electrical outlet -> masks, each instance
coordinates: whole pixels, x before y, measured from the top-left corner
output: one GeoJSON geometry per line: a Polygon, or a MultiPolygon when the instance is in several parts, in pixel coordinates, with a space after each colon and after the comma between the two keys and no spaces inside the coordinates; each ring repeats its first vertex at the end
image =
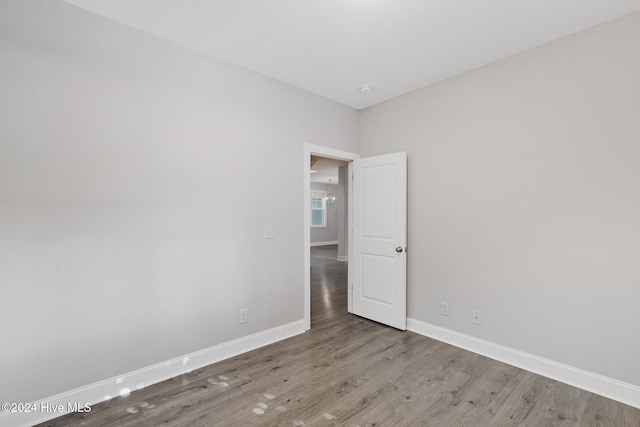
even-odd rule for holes
{"type": "Polygon", "coordinates": [[[441,312],[440,314],[444,316],[449,316],[449,303],[445,302],[441,302],[440,304],[441,308],[441,312]]]}
{"type": "Polygon", "coordinates": [[[248,321],[248,309],[244,309],[240,310],[240,324],[246,324],[248,321]]]}
{"type": "Polygon", "coordinates": [[[276,237],[276,226],[274,225],[266,225],[264,231],[264,238],[267,239],[275,239],[276,237]]]}
{"type": "Polygon", "coordinates": [[[480,325],[481,324],[480,315],[480,311],[476,310],[472,310],[472,323],[480,325]]]}

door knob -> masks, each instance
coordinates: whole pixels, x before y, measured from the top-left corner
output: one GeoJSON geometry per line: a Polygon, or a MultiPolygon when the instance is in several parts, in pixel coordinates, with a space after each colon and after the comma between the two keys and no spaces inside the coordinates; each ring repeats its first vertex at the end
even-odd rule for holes
{"type": "Polygon", "coordinates": [[[398,247],[395,249],[397,253],[399,253],[403,252],[403,248],[399,246],[400,247],[398,247]]]}

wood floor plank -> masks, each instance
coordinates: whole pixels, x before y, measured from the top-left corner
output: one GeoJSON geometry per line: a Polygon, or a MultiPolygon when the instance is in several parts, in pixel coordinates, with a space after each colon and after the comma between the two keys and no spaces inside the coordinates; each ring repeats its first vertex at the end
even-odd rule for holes
{"type": "Polygon", "coordinates": [[[330,426],[365,427],[396,426],[471,426],[476,427],[549,426],[640,427],[640,410],[411,332],[403,332],[348,314],[346,308],[347,296],[346,263],[336,261],[336,247],[312,247],[311,279],[312,331],[229,359],[96,405],[89,414],[70,414],[40,425],[43,426],[105,426],[134,427],[141,426],[202,427],[283,426],[289,427],[330,426]]]}

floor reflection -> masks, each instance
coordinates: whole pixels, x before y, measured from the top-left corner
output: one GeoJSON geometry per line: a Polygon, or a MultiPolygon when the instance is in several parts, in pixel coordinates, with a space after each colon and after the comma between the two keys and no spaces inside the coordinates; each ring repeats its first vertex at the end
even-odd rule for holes
{"type": "Polygon", "coordinates": [[[337,261],[337,245],[328,245],[311,247],[311,310],[312,324],[320,320],[325,320],[330,317],[341,315],[347,313],[347,262],[337,261]]]}

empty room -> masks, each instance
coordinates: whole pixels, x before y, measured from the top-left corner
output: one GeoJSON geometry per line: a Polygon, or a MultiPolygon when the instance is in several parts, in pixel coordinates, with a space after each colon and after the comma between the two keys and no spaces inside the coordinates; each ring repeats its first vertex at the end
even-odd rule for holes
{"type": "Polygon", "coordinates": [[[0,427],[45,426],[604,426],[640,426],[640,0],[270,0],[0,0],[0,325],[0,427]]]}

